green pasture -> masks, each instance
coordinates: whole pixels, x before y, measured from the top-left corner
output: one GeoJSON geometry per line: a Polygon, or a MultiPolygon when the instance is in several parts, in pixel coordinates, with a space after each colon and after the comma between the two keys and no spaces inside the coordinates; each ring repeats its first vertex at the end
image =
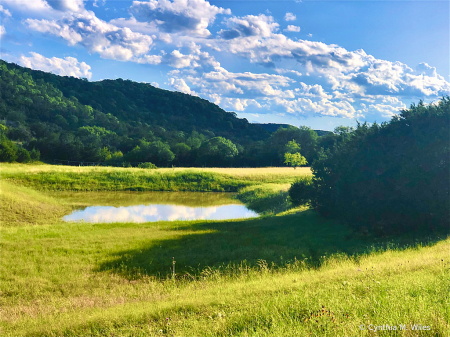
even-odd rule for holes
{"type": "MultiPolygon", "coordinates": [[[[154,175],[167,182],[202,169],[156,172],[137,169],[76,168],[29,165],[2,165],[1,194],[1,326],[2,336],[319,336],[449,336],[450,316],[449,296],[450,240],[443,234],[412,233],[401,237],[378,238],[354,234],[345,224],[322,218],[307,207],[292,209],[285,201],[289,181],[310,176],[309,172],[290,169],[294,173],[284,178],[274,171],[259,172],[211,171],[200,173],[222,177],[216,186],[237,188],[239,199],[271,214],[256,219],[219,221],[184,221],[145,223],[114,223],[110,224],[64,223],[59,219],[81,203],[75,199],[62,201],[54,191],[86,182],[87,190],[95,190],[94,186],[120,186],[116,181],[108,185],[107,173],[131,177],[122,186],[154,186],[154,175]],[[408,331],[374,331],[370,328],[383,325],[407,324],[408,331]],[[430,330],[411,330],[411,324],[430,326],[430,330]],[[56,177],[67,177],[72,183],[63,184],[56,177]]],[[[182,186],[178,181],[169,186],[182,186]]]]}

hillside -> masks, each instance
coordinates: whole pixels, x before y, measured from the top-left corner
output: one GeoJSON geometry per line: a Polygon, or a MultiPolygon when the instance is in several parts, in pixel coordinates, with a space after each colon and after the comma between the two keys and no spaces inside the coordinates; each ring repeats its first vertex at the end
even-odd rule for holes
{"type": "Polygon", "coordinates": [[[271,124],[265,125],[251,124],[245,119],[238,118],[234,112],[227,112],[211,102],[191,95],[159,89],[148,84],[119,79],[94,82],[72,77],[65,77],[26,68],[0,60],[0,134],[2,141],[0,152],[0,161],[27,161],[29,151],[36,150],[30,155],[51,162],[58,160],[80,162],[108,162],[112,165],[126,165],[147,162],[162,166],[282,166],[286,142],[295,139],[310,163],[315,158],[318,142],[317,133],[306,127],[297,128],[286,124],[271,124]]]}
{"type": "MultiPolygon", "coordinates": [[[[30,107],[37,104],[33,98],[40,99],[37,89],[51,98],[57,98],[92,107],[93,123],[109,129],[116,129],[116,120],[109,121],[101,114],[111,114],[121,122],[126,122],[128,128],[152,125],[146,129],[157,133],[161,127],[168,131],[182,131],[188,133],[196,130],[207,135],[211,133],[231,139],[239,143],[264,139],[268,137],[268,133],[263,130],[260,126],[251,124],[244,118],[237,118],[235,113],[225,111],[218,106],[204,99],[186,94],[156,88],[146,83],[139,83],[122,79],[93,82],[73,77],[61,76],[22,67],[12,63],[0,61],[2,82],[2,106],[0,112],[2,118],[17,120],[17,116],[11,116],[9,110],[21,109],[23,102],[30,107]],[[19,74],[29,74],[32,80],[27,82],[29,77],[20,78],[19,74]],[[25,87],[14,93],[14,86],[21,85],[25,87]],[[49,84],[55,89],[48,93],[49,84]],[[24,96],[34,101],[25,100],[20,100],[24,96]],[[11,74],[6,74],[8,69],[11,74]]],[[[66,129],[79,126],[69,122],[73,115],[66,112],[66,119],[69,125],[62,125],[66,129]]],[[[43,116],[25,112],[27,119],[42,119],[43,116]]],[[[50,110],[50,106],[40,106],[41,109],[50,110]]],[[[47,118],[56,117],[57,113],[47,118]]]]}

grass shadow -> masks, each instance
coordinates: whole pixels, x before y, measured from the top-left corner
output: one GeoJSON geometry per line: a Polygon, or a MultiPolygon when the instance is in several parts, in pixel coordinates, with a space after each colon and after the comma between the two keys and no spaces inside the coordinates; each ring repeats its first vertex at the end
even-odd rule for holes
{"type": "Polygon", "coordinates": [[[417,245],[431,245],[446,238],[440,235],[427,236],[411,233],[401,237],[379,238],[354,235],[347,226],[332,220],[325,219],[312,210],[306,210],[298,213],[281,216],[268,216],[255,219],[217,222],[182,222],[167,229],[173,232],[175,238],[164,240],[149,240],[135,248],[114,253],[109,261],[99,265],[96,271],[108,271],[130,279],[135,279],[150,275],[163,280],[171,275],[174,257],[177,276],[187,274],[195,278],[205,274],[205,272],[238,273],[248,268],[285,267],[301,259],[305,267],[319,267],[324,258],[333,255],[350,256],[356,259],[363,254],[388,249],[402,249],[417,245]]]}

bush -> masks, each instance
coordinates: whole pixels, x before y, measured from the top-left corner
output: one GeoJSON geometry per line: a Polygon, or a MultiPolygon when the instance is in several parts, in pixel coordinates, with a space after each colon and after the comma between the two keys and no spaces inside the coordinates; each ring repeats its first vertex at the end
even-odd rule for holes
{"type": "Polygon", "coordinates": [[[31,161],[31,157],[29,152],[25,149],[21,147],[18,147],[16,153],[17,157],[16,161],[20,163],[26,163],[31,161]]]}
{"type": "Polygon", "coordinates": [[[303,178],[305,179],[298,180],[292,184],[288,192],[291,203],[295,206],[298,206],[310,203],[313,193],[313,188],[312,179],[308,178],[303,178]]]}
{"type": "Polygon", "coordinates": [[[149,169],[157,169],[157,166],[150,162],[144,162],[146,163],[142,163],[138,164],[138,168],[149,169]]]}
{"type": "Polygon", "coordinates": [[[35,161],[39,161],[40,159],[40,151],[35,149],[34,147],[30,152],[30,154],[31,160],[35,161]]]}
{"type": "Polygon", "coordinates": [[[450,195],[450,97],[443,97],[437,104],[426,105],[421,102],[402,112],[388,123],[369,125],[365,123],[350,131],[343,141],[327,153],[322,152],[320,158],[312,164],[314,188],[314,194],[311,205],[322,214],[343,220],[359,231],[371,230],[375,234],[382,235],[408,232],[413,230],[430,231],[437,229],[449,231],[450,209],[449,205],[450,195]]]}
{"type": "Polygon", "coordinates": [[[0,162],[14,162],[17,158],[16,149],[16,145],[8,139],[7,138],[3,136],[0,142],[0,162]]]}

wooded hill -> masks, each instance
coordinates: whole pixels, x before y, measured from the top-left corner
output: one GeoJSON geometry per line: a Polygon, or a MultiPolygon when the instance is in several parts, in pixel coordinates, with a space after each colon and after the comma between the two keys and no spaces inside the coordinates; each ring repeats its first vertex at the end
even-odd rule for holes
{"type": "MultiPolygon", "coordinates": [[[[244,166],[283,165],[278,149],[271,145],[273,137],[277,137],[276,132],[269,132],[259,125],[250,123],[245,119],[238,118],[234,112],[227,112],[211,102],[198,97],[157,88],[148,84],[119,79],[95,82],[33,70],[0,60],[0,83],[1,87],[0,118],[3,124],[2,137],[12,141],[8,146],[12,148],[21,145],[26,149],[39,151],[42,159],[49,161],[56,159],[79,161],[109,162],[152,162],[159,166],[175,165],[182,166],[202,165],[211,166],[244,166]]],[[[290,127],[291,131],[274,142],[283,147],[289,140],[296,139],[307,153],[307,158],[311,160],[315,151],[317,134],[310,129],[290,127]],[[307,139],[305,145],[299,141],[307,139]]],[[[14,160],[13,156],[6,156],[2,161],[14,160]]]]}

